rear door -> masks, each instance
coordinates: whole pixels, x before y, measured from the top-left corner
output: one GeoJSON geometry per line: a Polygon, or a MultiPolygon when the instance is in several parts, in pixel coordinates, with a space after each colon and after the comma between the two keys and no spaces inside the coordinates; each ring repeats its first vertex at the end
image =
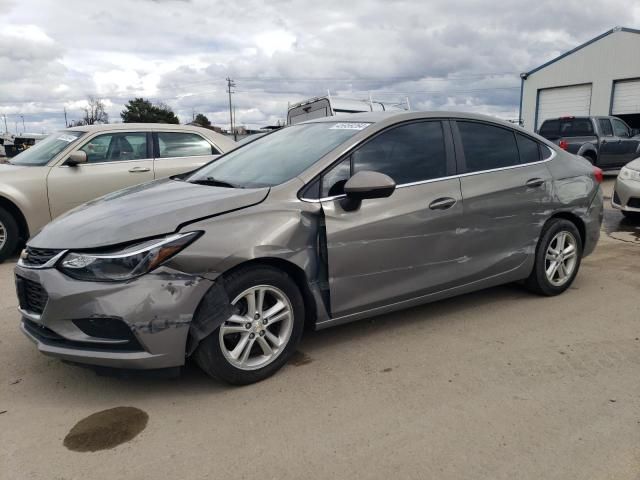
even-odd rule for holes
{"type": "Polygon", "coordinates": [[[154,173],[156,179],[191,171],[218,157],[221,154],[217,147],[199,133],[193,132],[177,131],[173,132],[169,131],[156,131],[154,134],[155,156],[154,165],[154,173]]]}
{"type": "Polygon", "coordinates": [[[52,218],[68,210],[95,198],[123,188],[153,180],[153,164],[150,132],[140,131],[116,131],[94,135],[78,148],[86,153],[88,162],[77,166],[57,165],[51,169],[47,180],[49,201],[52,218]]]}
{"type": "Polygon", "coordinates": [[[483,122],[462,120],[454,122],[454,134],[456,141],[456,152],[464,174],[460,177],[464,209],[463,227],[459,232],[464,244],[464,264],[466,281],[471,282],[507,273],[518,268],[534,253],[538,237],[551,199],[552,179],[543,159],[551,155],[550,149],[524,134],[505,127],[483,122]]]}
{"type": "Polygon", "coordinates": [[[338,317],[412,298],[445,288],[459,280],[461,255],[456,229],[460,226],[462,212],[460,182],[456,177],[451,178],[455,170],[449,122],[433,121],[420,121],[392,127],[376,135],[324,174],[321,180],[321,201],[325,217],[328,259],[328,268],[332,316],[338,317]],[[361,170],[371,170],[385,173],[396,181],[397,187],[394,193],[388,198],[363,201],[359,209],[347,212],[342,206],[344,184],[350,175],[361,170]]]}

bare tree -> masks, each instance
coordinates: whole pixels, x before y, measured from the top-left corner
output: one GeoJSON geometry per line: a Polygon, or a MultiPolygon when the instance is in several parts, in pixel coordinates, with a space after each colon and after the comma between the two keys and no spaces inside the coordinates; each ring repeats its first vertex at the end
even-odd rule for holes
{"type": "Polygon", "coordinates": [[[84,125],[103,124],[108,123],[109,120],[107,112],[105,110],[105,106],[103,101],[93,96],[89,96],[87,100],[87,107],[84,108],[85,115],[82,121],[84,125]]]}

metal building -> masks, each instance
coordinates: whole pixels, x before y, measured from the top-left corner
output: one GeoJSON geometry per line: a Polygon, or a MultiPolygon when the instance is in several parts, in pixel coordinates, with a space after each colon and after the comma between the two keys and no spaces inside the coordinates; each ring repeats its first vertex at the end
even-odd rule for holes
{"type": "Polygon", "coordinates": [[[526,129],[537,130],[546,118],[573,115],[614,115],[623,119],[633,128],[640,128],[640,30],[616,27],[601,35],[528,72],[521,74],[520,120],[526,129]]]}

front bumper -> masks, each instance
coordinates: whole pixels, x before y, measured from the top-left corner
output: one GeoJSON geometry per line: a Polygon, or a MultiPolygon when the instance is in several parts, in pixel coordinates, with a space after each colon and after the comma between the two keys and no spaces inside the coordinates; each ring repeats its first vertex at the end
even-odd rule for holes
{"type": "Polygon", "coordinates": [[[640,182],[633,180],[622,180],[619,176],[616,181],[611,201],[612,207],[621,210],[631,212],[640,212],[640,182]]]}
{"type": "Polygon", "coordinates": [[[34,269],[19,265],[14,269],[18,280],[42,287],[44,300],[35,309],[29,299],[20,298],[22,319],[21,331],[37,345],[41,353],[76,363],[107,367],[134,369],[157,369],[184,365],[187,338],[191,321],[199,303],[213,282],[204,278],[186,274],[163,267],[151,273],[128,282],[87,282],[71,279],[54,268],[34,269]],[[110,324],[121,328],[109,328],[110,324]]]}

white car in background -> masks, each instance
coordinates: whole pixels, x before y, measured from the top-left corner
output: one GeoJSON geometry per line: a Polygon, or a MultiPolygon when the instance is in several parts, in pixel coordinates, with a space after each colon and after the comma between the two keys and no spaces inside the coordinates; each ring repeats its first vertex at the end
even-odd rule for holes
{"type": "Polygon", "coordinates": [[[620,171],[617,178],[612,199],[612,206],[620,211],[625,217],[640,220],[640,157],[623,166],[620,171]]]}
{"type": "Polygon", "coordinates": [[[233,140],[211,130],[189,125],[149,124],[128,124],[124,123],[74,127],[54,133],[0,166],[0,262],[14,253],[21,240],[26,240],[54,218],[71,209],[93,199],[117,190],[156,179],[194,170],[237,146],[233,140]]]}

